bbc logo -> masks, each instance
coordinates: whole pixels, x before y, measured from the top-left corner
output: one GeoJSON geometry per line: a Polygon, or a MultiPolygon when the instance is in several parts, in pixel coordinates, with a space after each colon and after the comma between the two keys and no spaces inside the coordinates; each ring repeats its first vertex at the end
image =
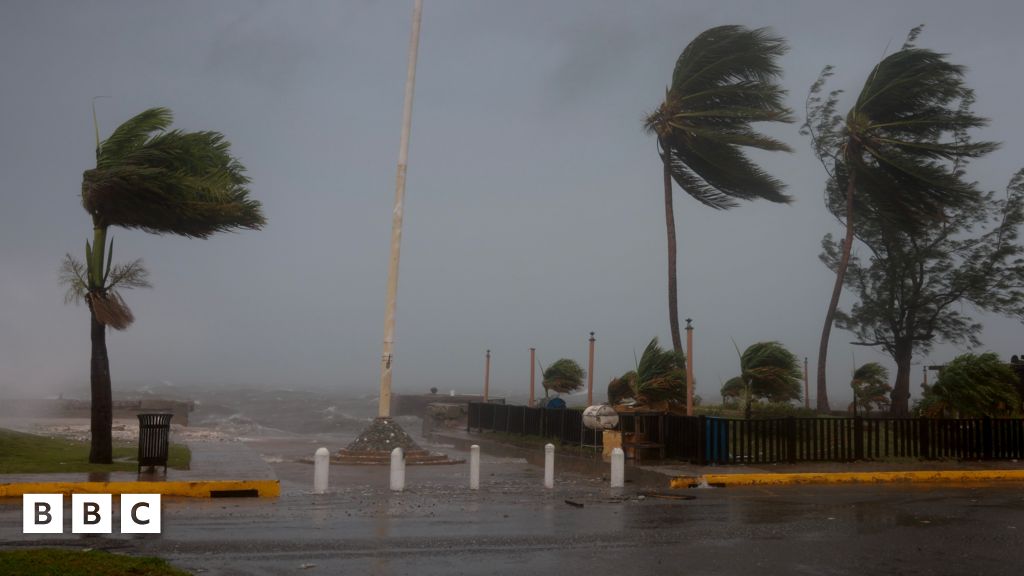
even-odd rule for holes
{"type": "MultiPolygon", "coordinates": [[[[62,534],[64,530],[63,494],[23,494],[23,534],[62,534]]],[[[72,533],[89,534],[108,534],[112,532],[113,518],[112,496],[108,494],[73,494],[71,503],[72,533]]],[[[120,532],[127,534],[157,534],[161,532],[160,494],[121,494],[120,499],[120,532]]]]}

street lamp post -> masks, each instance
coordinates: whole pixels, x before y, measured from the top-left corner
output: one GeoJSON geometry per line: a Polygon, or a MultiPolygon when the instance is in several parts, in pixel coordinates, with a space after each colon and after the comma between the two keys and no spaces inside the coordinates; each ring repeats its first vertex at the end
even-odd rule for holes
{"type": "Polygon", "coordinates": [[[593,405],[593,389],[594,367],[594,359],[595,343],[594,332],[590,332],[589,345],[589,355],[588,370],[587,374],[588,382],[587,405],[588,407],[593,405]]]}
{"type": "Polygon", "coordinates": [[[403,119],[396,179],[396,190],[392,215],[392,230],[384,330],[383,349],[381,360],[380,393],[378,418],[390,418],[390,410],[396,298],[397,291],[405,190],[414,88],[422,9],[422,0],[415,0],[413,12],[413,21],[408,53],[407,75],[404,96],[403,119]]]}
{"type": "Polygon", "coordinates": [[[693,326],[691,325],[692,319],[688,318],[686,320],[687,356],[686,359],[686,385],[687,389],[686,408],[686,412],[687,416],[693,416],[694,387],[693,374],[693,326]]]}

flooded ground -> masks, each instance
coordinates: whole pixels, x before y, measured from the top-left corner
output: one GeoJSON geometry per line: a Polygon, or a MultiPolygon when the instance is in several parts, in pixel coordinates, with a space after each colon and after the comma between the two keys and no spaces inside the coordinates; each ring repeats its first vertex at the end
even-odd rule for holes
{"type": "MultiPolygon", "coordinates": [[[[467,465],[409,467],[406,492],[390,492],[387,467],[332,465],[328,493],[312,494],[312,466],[306,461],[320,445],[335,451],[351,440],[374,415],[372,399],[333,402],[331,398],[283,391],[254,391],[220,398],[200,398],[191,430],[175,429],[175,435],[194,434],[225,442],[241,442],[259,453],[282,481],[280,499],[165,499],[161,535],[21,535],[21,501],[0,502],[0,547],[54,545],[97,548],[163,557],[198,575],[343,574],[416,575],[571,573],[610,574],[1019,574],[1024,562],[1024,485],[1012,483],[986,485],[862,485],[683,490],[687,500],[664,499],[649,486],[631,484],[615,490],[594,470],[556,465],[555,489],[544,489],[542,467],[511,453],[483,453],[480,491],[469,491],[467,465]]],[[[451,445],[431,444],[420,438],[417,418],[402,418],[402,425],[428,448],[466,459],[466,453],[451,445]]]]}

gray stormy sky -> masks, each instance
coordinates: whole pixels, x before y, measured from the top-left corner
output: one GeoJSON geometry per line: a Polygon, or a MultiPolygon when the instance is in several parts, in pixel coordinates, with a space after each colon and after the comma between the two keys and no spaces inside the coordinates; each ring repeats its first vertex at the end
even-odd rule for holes
{"type": "MultiPolygon", "coordinates": [[[[87,310],[63,305],[56,269],[65,251],[80,256],[91,225],[79,202],[81,173],[95,164],[90,99],[107,94],[97,105],[102,136],[147,106],[168,106],[182,129],[214,129],[225,133],[251,175],[253,195],[265,204],[267,229],[192,241],[115,229],[115,259],[145,258],[156,289],[127,293],[138,322],[108,339],[114,382],[248,383],[370,391],[377,385],[393,192],[411,1],[281,2],[70,2],[1,0],[0,16],[0,390],[87,390],[89,347],[87,310]]],[[[653,139],[641,131],[642,118],[660,102],[677,55],[696,34],[713,25],[771,26],[792,45],[783,63],[791,105],[801,116],[806,90],[826,63],[838,67],[833,86],[856,92],[873,63],[901,44],[911,26],[928,24],[919,45],[945,52],[969,68],[968,83],[977,90],[977,109],[994,122],[977,136],[1005,142],[1003,149],[972,165],[971,176],[988,189],[1001,189],[1024,161],[1024,115],[1020,115],[1023,5],[1017,2],[631,1],[425,1],[414,113],[397,315],[395,391],[480,389],[486,348],[493,349],[492,386],[496,393],[526,393],[531,345],[545,364],[565,355],[585,365],[587,332],[597,331],[596,396],[602,399],[608,379],[633,367],[635,353],[655,334],[669,346],[661,175],[653,139]]],[[[760,156],[765,167],[789,183],[793,206],[752,203],[721,214],[677,193],[681,316],[695,318],[697,392],[712,401],[738,364],[733,345],[775,338],[813,362],[833,277],[817,259],[821,236],[842,231],[821,200],[825,175],[794,125],[770,129],[798,152],[760,156]]],[[[836,330],[828,368],[833,405],[846,405],[851,336],[836,330]]],[[[1024,351],[1018,321],[984,316],[984,347],[1005,356],[1024,351]]],[[[945,362],[960,350],[939,345],[927,362],[945,362]]],[[[857,347],[857,362],[887,358],[857,347]]]]}

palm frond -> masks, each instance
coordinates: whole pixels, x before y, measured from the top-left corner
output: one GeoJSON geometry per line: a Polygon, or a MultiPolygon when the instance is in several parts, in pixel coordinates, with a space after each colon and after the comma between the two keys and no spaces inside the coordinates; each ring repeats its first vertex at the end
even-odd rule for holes
{"type": "Polygon", "coordinates": [[[664,162],[676,183],[697,200],[715,209],[728,209],[738,205],[738,200],[764,199],[774,202],[790,202],[790,197],[783,193],[785,185],[761,169],[745,155],[744,148],[780,151],[791,151],[785,143],[755,131],[750,125],[755,122],[793,122],[792,112],[785,106],[786,91],[777,83],[782,71],[775,61],[788,50],[785,41],[763,29],[748,29],[741,26],[720,26],[706,31],[693,40],[684,50],[677,61],[665,101],[644,120],[646,130],[657,135],[664,162]]]}
{"type": "Polygon", "coordinates": [[[563,358],[552,363],[543,373],[543,379],[542,384],[545,389],[560,393],[569,393],[583,388],[583,379],[585,376],[585,371],[574,360],[563,358]]]}
{"type": "Polygon", "coordinates": [[[143,288],[151,288],[152,286],[149,281],[149,271],[145,268],[141,259],[137,259],[129,263],[113,265],[110,269],[107,278],[105,289],[109,290],[143,288]]]}
{"type": "Polygon", "coordinates": [[[86,294],[86,299],[97,321],[116,330],[122,331],[128,328],[134,321],[134,315],[118,292],[114,291],[94,291],[86,294]]]}
{"type": "Polygon", "coordinates": [[[81,303],[88,293],[88,284],[85,265],[67,253],[61,264],[59,272],[59,284],[66,287],[66,291],[64,299],[65,304],[73,303],[77,305],[81,303]]]}
{"type": "Polygon", "coordinates": [[[630,371],[620,377],[612,379],[608,384],[607,391],[609,404],[615,405],[628,398],[632,398],[635,394],[634,389],[635,383],[637,379],[637,375],[635,371],[630,371]]]}
{"type": "Polygon", "coordinates": [[[768,399],[775,402],[782,402],[802,398],[801,382],[803,374],[797,357],[779,342],[767,341],[753,344],[743,351],[741,358],[741,380],[749,383],[752,396],[768,399]]]}
{"type": "Polygon", "coordinates": [[[84,208],[91,214],[98,225],[140,229],[157,234],[175,234],[190,237],[205,238],[217,232],[261,228],[265,223],[260,203],[250,198],[244,167],[231,155],[229,142],[220,133],[207,131],[193,132],[166,130],[170,122],[170,113],[164,109],[153,109],[142,113],[119,127],[110,138],[101,144],[100,161],[95,169],[88,170],[83,174],[82,199],[84,208]]]}

